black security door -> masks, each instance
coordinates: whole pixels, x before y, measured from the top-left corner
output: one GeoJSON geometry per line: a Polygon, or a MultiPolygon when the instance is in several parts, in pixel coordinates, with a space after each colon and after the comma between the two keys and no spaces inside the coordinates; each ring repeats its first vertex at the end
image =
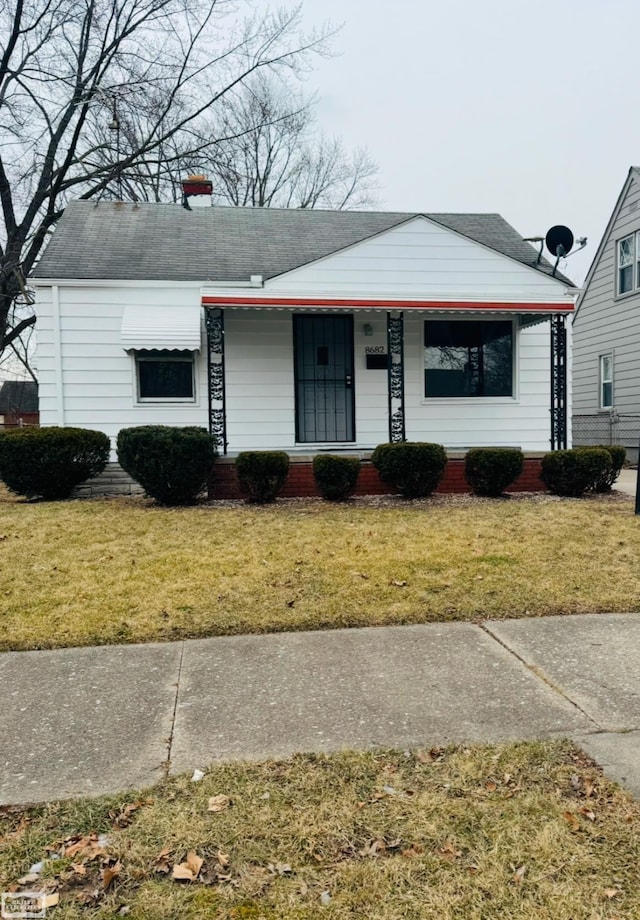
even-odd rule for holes
{"type": "Polygon", "coordinates": [[[345,442],[355,440],[353,369],[353,317],[336,315],[294,315],[294,341],[296,408],[296,441],[301,442],[345,442]]]}

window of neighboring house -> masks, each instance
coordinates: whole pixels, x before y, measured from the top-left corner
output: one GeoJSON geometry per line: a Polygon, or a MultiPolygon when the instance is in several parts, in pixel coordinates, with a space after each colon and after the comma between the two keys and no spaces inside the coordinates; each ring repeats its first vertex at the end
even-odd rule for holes
{"type": "Polygon", "coordinates": [[[622,294],[633,290],[634,286],[635,237],[636,235],[631,235],[618,241],[618,293],[622,294]]]}
{"type": "Polygon", "coordinates": [[[473,320],[469,321],[426,320],[424,326],[425,364],[425,397],[463,398],[468,397],[513,397],[514,340],[513,327],[511,320],[473,320]]]}
{"type": "Polygon", "coordinates": [[[194,353],[164,351],[150,352],[141,351],[135,354],[138,402],[159,401],[193,402],[195,398],[194,365],[194,353]]]}
{"type": "Polygon", "coordinates": [[[601,355],[599,359],[600,365],[600,408],[605,409],[609,409],[613,407],[613,354],[601,355]]]}

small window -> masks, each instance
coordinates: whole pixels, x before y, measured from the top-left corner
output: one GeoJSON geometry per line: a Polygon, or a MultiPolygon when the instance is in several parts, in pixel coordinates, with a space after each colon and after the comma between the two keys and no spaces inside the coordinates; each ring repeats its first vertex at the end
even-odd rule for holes
{"type": "Polygon", "coordinates": [[[634,234],[618,241],[618,293],[623,294],[632,290],[634,286],[634,234]]]}
{"type": "Polygon", "coordinates": [[[610,354],[600,356],[600,408],[605,409],[609,409],[613,407],[613,356],[610,354]]]}
{"type": "Polygon", "coordinates": [[[159,351],[157,352],[137,352],[136,357],[136,367],[138,402],[154,401],[169,401],[190,402],[194,401],[195,390],[194,383],[194,353],[159,351]]]}
{"type": "Polygon", "coordinates": [[[429,321],[425,321],[425,396],[430,397],[511,397],[513,393],[513,326],[511,321],[429,321]]]}

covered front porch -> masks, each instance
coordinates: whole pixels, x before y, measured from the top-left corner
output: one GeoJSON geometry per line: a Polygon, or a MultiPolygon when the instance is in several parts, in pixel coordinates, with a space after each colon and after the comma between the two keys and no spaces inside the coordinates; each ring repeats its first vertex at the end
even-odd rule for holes
{"type": "Polygon", "coordinates": [[[242,450],[286,450],[299,466],[317,451],[359,452],[364,461],[377,444],[388,441],[425,440],[443,444],[455,456],[474,446],[516,446],[533,455],[567,446],[567,318],[573,303],[543,303],[337,300],[237,297],[203,294],[207,340],[209,425],[221,456],[230,458],[242,450]]]}

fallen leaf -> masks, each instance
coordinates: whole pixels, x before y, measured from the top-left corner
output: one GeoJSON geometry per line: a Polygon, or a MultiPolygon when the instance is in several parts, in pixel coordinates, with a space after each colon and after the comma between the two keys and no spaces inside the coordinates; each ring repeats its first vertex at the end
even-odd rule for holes
{"type": "Polygon", "coordinates": [[[496,791],[497,787],[497,783],[492,781],[487,781],[485,784],[485,788],[488,792],[492,792],[496,791]]]}
{"type": "MultiPolygon", "coordinates": [[[[194,877],[198,876],[202,867],[204,860],[193,851],[190,851],[187,856],[186,861],[186,865],[193,873],[194,877]]],[[[218,853],[218,860],[222,854],[218,853]]]]}
{"type": "Polygon", "coordinates": [[[218,795],[210,797],[208,801],[208,811],[216,813],[223,811],[232,803],[230,799],[227,795],[219,794],[218,795]]]}
{"type": "Polygon", "coordinates": [[[85,859],[91,860],[96,858],[105,854],[105,850],[98,839],[98,835],[94,833],[90,835],[76,835],[65,839],[62,843],[60,851],[60,855],[66,858],[73,857],[82,854],[85,859]]]}
{"type": "Polygon", "coordinates": [[[449,862],[453,862],[462,855],[462,851],[456,849],[452,841],[448,840],[443,847],[437,850],[439,856],[443,859],[449,862]]]}
{"type": "Polygon", "coordinates": [[[619,889],[613,888],[606,889],[603,893],[607,899],[612,899],[616,897],[621,893],[619,889]]]}
{"type": "Polygon", "coordinates": [[[596,818],[595,813],[586,807],[582,807],[580,810],[580,814],[588,820],[595,823],[596,818]]]}
{"type": "Polygon", "coordinates": [[[170,849],[165,847],[160,853],[154,862],[154,871],[163,874],[168,874],[171,868],[169,863],[170,849]]]}
{"type": "Polygon", "coordinates": [[[222,852],[223,851],[218,851],[216,855],[217,860],[219,864],[222,868],[228,868],[230,861],[229,855],[222,852]]]}
{"type": "Polygon", "coordinates": [[[386,850],[386,841],[382,838],[377,838],[368,842],[360,852],[360,855],[364,857],[371,857],[376,858],[385,854],[386,850]]]}
{"type": "Polygon", "coordinates": [[[113,820],[115,825],[120,828],[127,828],[132,822],[134,813],[143,806],[153,804],[153,800],[149,799],[147,800],[140,800],[122,805],[118,813],[110,812],[109,816],[113,820]]]}
{"type": "Polygon", "coordinates": [[[36,873],[31,873],[22,877],[17,880],[19,885],[29,885],[40,881],[40,876],[36,873]]]}
{"type": "Polygon", "coordinates": [[[575,815],[572,812],[566,811],[562,814],[565,820],[569,826],[571,831],[575,831],[579,830],[580,826],[579,822],[575,815]]]}
{"type": "Polygon", "coordinates": [[[194,877],[193,872],[184,864],[175,864],[172,873],[172,878],[177,881],[193,881],[194,877]]]}
{"type": "Polygon", "coordinates": [[[57,906],[59,902],[59,894],[55,892],[45,896],[44,901],[44,908],[47,909],[57,906]]]}
{"type": "Polygon", "coordinates": [[[274,864],[270,863],[268,866],[268,870],[274,875],[278,875],[282,877],[288,875],[292,873],[292,869],[291,865],[287,863],[278,862],[274,864]]]}
{"type": "Polygon", "coordinates": [[[445,753],[443,749],[439,748],[433,748],[428,751],[419,751],[415,754],[418,761],[424,764],[429,764],[442,761],[445,753]]]}
{"type": "Polygon", "coordinates": [[[401,852],[401,856],[405,858],[416,858],[420,856],[424,853],[423,847],[417,844],[412,844],[411,846],[401,852]]]}
{"type": "Polygon", "coordinates": [[[105,867],[102,872],[103,886],[104,890],[107,890],[113,881],[121,871],[121,864],[118,860],[115,864],[105,867]]]}
{"type": "Polygon", "coordinates": [[[520,884],[522,881],[526,872],[526,867],[527,866],[523,865],[516,869],[514,874],[513,879],[516,884],[520,884]]]}

